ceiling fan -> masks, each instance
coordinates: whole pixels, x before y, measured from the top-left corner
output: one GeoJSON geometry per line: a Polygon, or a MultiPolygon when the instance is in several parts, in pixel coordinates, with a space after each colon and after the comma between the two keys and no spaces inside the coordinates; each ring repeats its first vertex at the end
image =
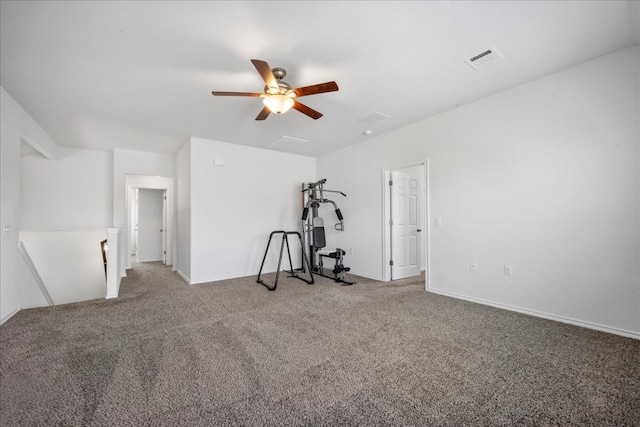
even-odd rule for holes
{"type": "Polygon", "coordinates": [[[286,70],[282,68],[271,68],[267,62],[261,60],[253,59],[251,61],[262,77],[266,84],[263,93],[212,91],[213,96],[236,96],[259,97],[263,98],[264,107],[255,120],[265,120],[271,112],[278,114],[283,114],[291,108],[293,108],[306,115],[316,120],[323,116],[321,113],[299,102],[296,98],[328,92],[338,91],[338,86],[336,82],[332,81],[294,89],[289,84],[282,80],[286,74],[286,70]]]}

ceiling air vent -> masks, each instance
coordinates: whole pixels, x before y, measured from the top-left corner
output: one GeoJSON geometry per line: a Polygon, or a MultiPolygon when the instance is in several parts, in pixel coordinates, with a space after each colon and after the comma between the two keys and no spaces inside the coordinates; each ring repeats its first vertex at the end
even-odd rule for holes
{"type": "Polygon", "coordinates": [[[287,136],[283,136],[283,137],[267,145],[268,148],[284,151],[291,151],[300,146],[310,141],[307,140],[293,137],[287,136]]]}
{"type": "Polygon", "coordinates": [[[390,116],[387,115],[376,111],[372,111],[372,112],[364,116],[357,119],[357,121],[359,121],[368,124],[374,124],[382,120],[389,118],[390,116]]]}
{"type": "Polygon", "coordinates": [[[495,63],[503,59],[503,55],[494,48],[493,47],[468,59],[464,61],[474,69],[477,70],[483,69],[491,66],[495,63]]]}

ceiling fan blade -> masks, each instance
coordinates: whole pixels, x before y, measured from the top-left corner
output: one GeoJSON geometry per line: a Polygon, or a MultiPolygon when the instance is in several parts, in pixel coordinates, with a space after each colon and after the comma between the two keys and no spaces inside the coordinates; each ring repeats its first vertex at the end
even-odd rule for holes
{"type": "Polygon", "coordinates": [[[258,97],[264,94],[259,93],[239,92],[234,92],[216,91],[212,91],[212,95],[217,96],[237,96],[258,97]]]}
{"type": "Polygon", "coordinates": [[[296,96],[299,97],[334,91],[339,91],[338,86],[335,81],[332,81],[323,83],[304,87],[300,88],[294,89],[296,96]]]}
{"type": "Polygon", "coordinates": [[[269,108],[265,106],[258,115],[255,120],[264,120],[268,117],[270,113],[270,109],[269,108]]]}
{"type": "Polygon", "coordinates": [[[310,117],[316,120],[323,116],[324,115],[318,112],[319,111],[314,110],[307,106],[297,101],[294,101],[294,103],[293,108],[310,117]]]}
{"type": "Polygon", "coordinates": [[[279,86],[275,77],[273,74],[272,70],[268,63],[262,60],[252,59],[251,61],[262,77],[266,84],[270,88],[278,88],[279,86]]]}

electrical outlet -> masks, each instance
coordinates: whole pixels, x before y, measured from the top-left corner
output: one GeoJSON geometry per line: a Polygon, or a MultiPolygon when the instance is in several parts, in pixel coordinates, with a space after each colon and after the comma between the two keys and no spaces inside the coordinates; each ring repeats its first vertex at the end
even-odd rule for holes
{"type": "Polygon", "coordinates": [[[504,274],[508,276],[512,276],[512,266],[510,265],[505,265],[504,268],[504,274]]]}
{"type": "Polygon", "coordinates": [[[470,261],[470,270],[473,271],[478,271],[478,263],[476,261],[472,261],[471,263],[470,261]]]}

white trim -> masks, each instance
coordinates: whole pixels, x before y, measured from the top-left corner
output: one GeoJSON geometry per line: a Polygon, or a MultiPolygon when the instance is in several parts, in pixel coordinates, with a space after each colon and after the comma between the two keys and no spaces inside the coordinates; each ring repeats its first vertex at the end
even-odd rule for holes
{"type": "Polygon", "coordinates": [[[382,195],[381,193],[382,201],[382,245],[382,274],[381,281],[386,282],[390,280],[390,270],[389,259],[391,258],[390,249],[390,230],[388,221],[390,220],[390,205],[387,203],[390,191],[388,183],[390,180],[391,174],[391,170],[386,169],[382,169],[382,195]]]}
{"type": "Polygon", "coordinates": [[[166,222],[167,230],[165,231],[166,245],[166,264],[172,266],[172,271],[176,271],[177,267],[177,227],[175,222],[177,217],[175,203],[174,177],[166,177],[129,174],[125,174],[125,219],[126,226],[123,231],[123,240],[122,244],[126,250],[123,256],[123,262],[121,272],[122,277],[126,277],[126,270],[131,268],[131,254],[129,230],[131,229],[131,217],[130,213],[131,207],[131,193],[135,188],[160,189],[166,191],[166,201],[167,211],[166,222]]]}
{"type": "Polygon", "coordinates": [[[180,269],[177,269],[176,271],[178,275],[184,279],[188,284],[192,284],[189,277],[184,274],[180,269]]]}
{"type": "Polygon", "coordinates": [[[55,305],[41,277],[38,272],[36,267],[27,251],[26,247],[22,241],[18,241],[18,247],[20,252],[27,266],[40,289],[47,302],[49,306],[55,305]]]}
{"type": "Polygon", "coordinates": [[[424,224],[426,236],[425,243],[425,286],[425,291],[429,292],[431,284],[431,272],[432,268],[431,257],[431,224],[430,205],[431,207],[430,198],[430,168],[429,157],[425,161],[425,190],[424,205],[423,207],[425,211],[425,224],[424,224]]]}
{"type": "Polygon", "coordinates": [[[121,249],[120,243],[121,235],[120,228],[106,228],[107,242],[107,246],[109,249],[107,251],[107,291],[104,299],[118,298],[119,288],[122,276],[119,274],[120,269],[121,257],[120,253],[121,249]]]}
{"type": "Polygon", "coordinates": [[[4,318],[0,319],[0,325],[4,324],[7,321],[12,317],[18,313],[18,312],[23,308],[19,307],[13,311],[6,316],[4,318]]]}
{"type": "Polygon", "coordinates": [[[506,304],[503,304],[477,298],[465,296],[455,293],[431,288],[428,292],[485,305],[520,313],[555,321],[595,330],[635,339],[640,340],[640,333],[583,321],[571,318],[523,308],[506,304]]]}
{"type": "MultiPolygon", "coordinates": [[[[390,207],[388,202],[391,191],[388,184],[392,172],[398,170],[415,167],[422,167],[424,172],[424,177],[425,182],[423,182],[424,195],[421,195],[423,202],[421,208],[421,215],[424,222],[423,226],[424,240],[425,247],[421,255],[424,259],[426,272],[425,277],[425,290],[429,291],[431,265],[430,260],[430,243],[431,237],[430,230],[429,177],[429,157],[424,160],[413,163],[381,169],[382,175],[382,245],[382,279],[374,278],[385,282],[389,281],[391,276],[389,261],[391,259],[389,242],[391,238],[388,225],[391,218],[390,207]]],[[[421,265],[421,272],[423,270],[421,265]]]]}
{"type": "Polygon", "coordinates": [[[352,270],[352,271],[349,272],[349,274],[356,276],[362,277],[373,280],[379,281],[383,281],[381,277],[379,276],[375,276],[367,274],[357,272],[352,270]]]}

